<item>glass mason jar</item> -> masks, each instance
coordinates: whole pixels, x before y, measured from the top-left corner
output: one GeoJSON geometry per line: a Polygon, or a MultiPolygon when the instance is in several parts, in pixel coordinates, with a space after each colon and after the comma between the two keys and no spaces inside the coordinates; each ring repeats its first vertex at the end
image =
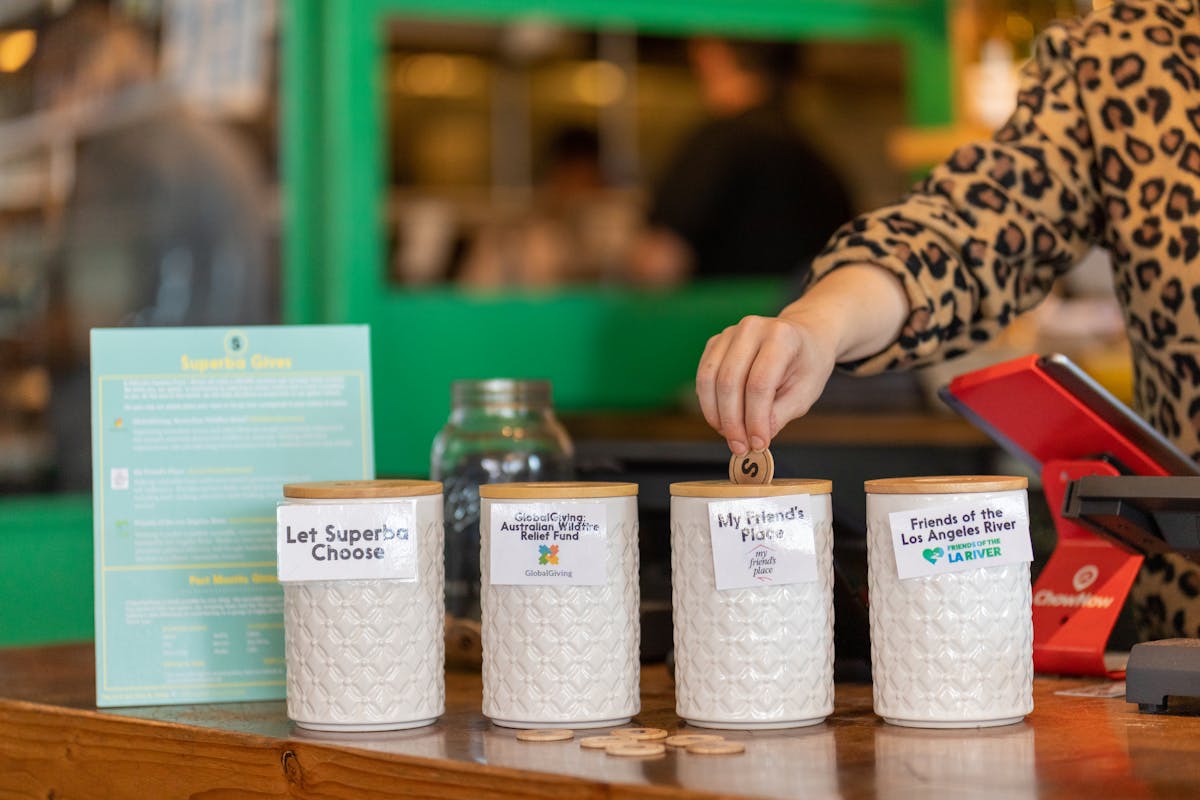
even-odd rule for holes
{"type": "Polygon", "coordinates": [[[453,617],[480,620],[480,512],[479,485],[491,483],[564,481],[574,478],[573,447],[566,431],[554,415],[549,380],[488,379],[455,381],[452,385],[452,405],[448,421],[434,439],[431,456],[431,478],[444,483],[446,613],[453,617]]]}

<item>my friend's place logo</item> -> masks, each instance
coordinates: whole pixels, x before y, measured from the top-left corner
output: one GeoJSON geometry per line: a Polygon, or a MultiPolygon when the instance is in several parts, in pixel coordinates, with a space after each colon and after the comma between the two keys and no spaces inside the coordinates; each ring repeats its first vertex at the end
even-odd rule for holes
{"type": "Polygon", "coordinates": [[[559,545],[539,545],[538,565],[559,565],[559,545]]]}
{"type": "Polygon", "coordinates": [[[775,550],[765,545],[758,545],[749,552],[749,567],[753,578],[762,583],[773,583],[777,561],[775,550]]]}
{"type": "Polygon", "coordinates": [[[1078,570],[1073,577],[1072,582],[1073,587],[1077,592],[1081,592],[1085,590],[1095,583],[1099,576],[1099,568],[1095,565],[1085,565],[1078,570]]]}

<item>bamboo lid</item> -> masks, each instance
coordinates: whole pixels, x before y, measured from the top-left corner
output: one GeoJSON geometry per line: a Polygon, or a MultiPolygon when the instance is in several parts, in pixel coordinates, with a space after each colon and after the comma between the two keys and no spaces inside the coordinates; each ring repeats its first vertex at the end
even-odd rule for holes
{"type": "Polygon", "coordinates": [[[680,497],[725,498],[743,498],[766,497],[806,494],[810,495],[831,494],[833,481],[821,479],[778,479],[769,484],[735,484],[727,480],[717,480],[695,481],[674,483],[670,485],[670,495],[680,497]]]}
{"type": "Polygon", "coordinates": [[[487,484],[479,486],[480,498],[509,500],[516,499],[524,500],[596,498],[635,496],[639,493],[637,483],[617,482],[564,482],[524,482],[487,484]]]}
{"type": "Polygon", "coordinates": [[[865,492],[869,494],[952,494],[992,492],[1022,490],[1028,488],[1028,478],[1020,476],[984,475],[963,475],[959,476],[924,476],[892,478],[869,480],[864,483],[865,492]]]}
{"type": "Polygon", "coordinates": [[[393,479],[395,480],[355,480],[314,482],[287,484],[283,488],[284,497],[302,499],[352,499],[409,497],[442,494],[442,483],[434,481],[393,479]]]}

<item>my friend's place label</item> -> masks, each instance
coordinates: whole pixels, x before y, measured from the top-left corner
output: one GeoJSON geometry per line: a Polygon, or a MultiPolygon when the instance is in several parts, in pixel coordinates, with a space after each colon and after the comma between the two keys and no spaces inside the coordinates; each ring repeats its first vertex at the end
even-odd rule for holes
{"type": "Polygon", "coordinates": [[[818,579],[811,501],[809,494],[709,502],[708,509],[716,588],[722,590],[812,582],[818,579]]]}
{"type": "Polygon", "coordinates": [[[393,502],[337,505],[329,504],[280,505],[277,510],[277,544],[278,578],[281,583],[294,582],[371,579],[416,582],[418,578],[415,500],[393,502]]]}
{"type": "Polygon", "coordinates": [[[1020,491],[994,496],[986,500],[972,501],[889,513],[889,519],[899,579],[906,579],[1032,561],[1029,521],[1025,492],[1020,491]]]}
{"type": "Polygon", "coordinates": [[[567,502],[563,503],[493,503],[490,507],[490,580],[493,585],[548,585],[557,586],[604,585],[607,581],[608,535],[607,507],[602,503],[567,502]]]}

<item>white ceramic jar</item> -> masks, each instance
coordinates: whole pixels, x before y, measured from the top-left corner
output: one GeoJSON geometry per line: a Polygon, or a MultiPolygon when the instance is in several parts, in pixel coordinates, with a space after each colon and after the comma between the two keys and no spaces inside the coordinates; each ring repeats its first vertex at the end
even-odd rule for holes
{"type": "Polygon", "coordinates": [[[725,481],[703,481],[671,484],[671,531],[676,700],[677,714],[691,725],[730,729],[793,728],[822,722],[834,709],[833,663],[832,548],[831,482],[826,480],[777,480],[768,485],[738,485],[725,481]]]}
{"type": "Polygon", "coordinates": [[[1005,476],[948,476],[873,480],[866,482],[869,606],[875,712],[890,723],[903,726],[941,728],[984,727],[1017,723],[1032,710],[1032,632],[1029,535],[1025,478],[1005,476]],[[901,577],[917,571],[930,574],[901,577]]]}
{"type": "Polygon", "coordinates": [[[302,727],[324,731],[379,731],[404,729],[430,724],[445,711],[442,484],[433,481],[377,480],[291,484],[284,487],[284,500],[277,509],[279,578],[283,584],[287,672],[287,709],[289,717],[302,727]]]}
{"type": "Polygon", "coordinates": [[[481,485],[481,569],[482,575],[483,713],[498,725],[521,728],[556,727],[589,728],[627,723],[640,709],[638,524],[636,483],[561,482],[481,485]]]}

